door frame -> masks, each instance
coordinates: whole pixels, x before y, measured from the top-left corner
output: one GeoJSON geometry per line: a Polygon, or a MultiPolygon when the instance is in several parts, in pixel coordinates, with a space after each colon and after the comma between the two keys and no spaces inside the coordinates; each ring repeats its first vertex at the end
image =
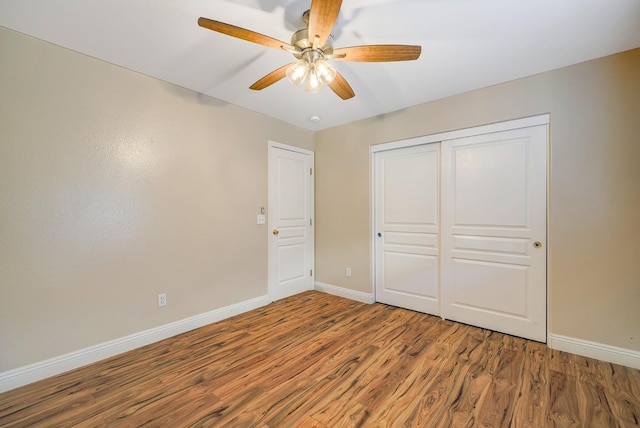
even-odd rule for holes
{"type": "MultiPolygon", "coordinates": [[[[551,243],[549,235],[550,221],[550,176],[551,172],[550,151],[551,138],[550,131],[550,113],[534,116],[451,131],[373,145],[370,146],[370,227],[370,259],[371,291],[372,301],[376,302],[376,240],[375,231],[376,219],[375,214],[376,208],[375,185],[376,181],[375,154],[384,151],[426,144],[435,143],[458,138],[468,137],[541,125],[546,125],[548,129],[546,149],[546,225],[545,237],[547,244],[545,249],[546,259],[546,320],[547,340],[550,333],[550,295],[549,291],[550,287],[549,275],[550,271],[549,258],[551,243]]],[[[440,234],[442,231],[440,223],[440,234]]]]}
{"type": "Polygon", "coordinates": [[[309,235],[311,252],[310,256],[312,269],[311,282],[313,290],[315,282],[315,222],[312,221],[315,217],[315,209],[314,204],[315,198],[314,194],[315,190],[315,172],[314,153],[313,151],[269,140],[268,145],[267,174],[267,190],[268,194],[267,213],[267,270],[267,280],[268,296],[270,301],[274,302],[274,294],[276,278],[272,268],[272,264],[275,258],[272,248],[272,240],[274,239],[272,233],[273,228],[272,219],[272,208],[275,203],[275,185],[271,179],[271,165],[272,165],[274,149],[284,150],[301,154],[308,155],[309,157],[312,170],[309,197],[309,204],[312,222],[309,235]]]}

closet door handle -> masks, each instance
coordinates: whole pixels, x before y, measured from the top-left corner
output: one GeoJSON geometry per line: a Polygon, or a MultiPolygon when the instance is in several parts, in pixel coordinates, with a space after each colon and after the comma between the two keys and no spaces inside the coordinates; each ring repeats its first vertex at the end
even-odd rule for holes
{"type": "Polygon", "coordinates": [[[377,235],[378,237],[382,237],[382,233],[380,232],[378,232],[377,235]]]}

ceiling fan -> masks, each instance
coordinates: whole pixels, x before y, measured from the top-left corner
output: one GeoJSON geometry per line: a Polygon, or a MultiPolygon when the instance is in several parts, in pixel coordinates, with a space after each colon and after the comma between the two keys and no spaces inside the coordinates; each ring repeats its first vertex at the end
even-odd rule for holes
{"type": "Polygon", "coordinates": [[[340,12],[342,0],[312,0],[310,8],[303,16],[307,27],[294,33],[290,44],[250,30],[202,17],[198,19],[198,26],[234,37],[266,46],[291,52],[298,61],[284,65],[263,77],[249,87],[254,90],[262,90],[286,77],[295,85],[305,84],[306,91],[317,92],[326,84],[343,100],[354,97],[355,93],[347,81],[327,60],[362,62],[379,62],[417,60],[421,52],[421,46],[401,45],[366,45],[334,49],[331,32],[340,12]]]}

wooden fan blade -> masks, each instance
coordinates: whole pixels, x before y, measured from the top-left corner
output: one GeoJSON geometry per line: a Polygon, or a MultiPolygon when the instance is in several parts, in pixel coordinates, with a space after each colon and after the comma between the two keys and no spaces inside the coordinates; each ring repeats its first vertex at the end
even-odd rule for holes
{"type": "Polygon", "coordinates": [[[241,39],[277,49],[296,50],[293,46],[289,44],[259,33],[239,27],[221,22],[202,17],[198,18],[198,25],[205,28],[224,34],[241,39]]]}
{"type": "Polygon", "coordinates": [[[324,45],[330,35],[334,25],[338,17],[341,8],[342,0],[312,0],[310,8],[308,30],[309,40],[313,43],[314,47],[320,47],[324,45]],[[319,39],[316,41],[316,36],[319,39]]]}
{"type": "Polygon", "coordinates": [[[261,90],[277,82],[286,76],[286,70],[295,63],[290,63],[277,69],[268,74],[260,79],[250,86],[250,89],[257,90],[261,90]]]}
{"type": "Polygon", "coordinates": [[[343,76],[338,72],[335,77],[333,81],[328,85],[338,96],[344,100],[350,99],[356,95],[353,90],[349,84],[343,76]]]}
{"type": "Polygon", "coordinates": [[[335,49],[333,53],[335,60],[340,61],[365,62],[379,62],[417,60],[421,53],[421,46],[401,45],[366,45],[364,46],[358,46],[335,49]]]}

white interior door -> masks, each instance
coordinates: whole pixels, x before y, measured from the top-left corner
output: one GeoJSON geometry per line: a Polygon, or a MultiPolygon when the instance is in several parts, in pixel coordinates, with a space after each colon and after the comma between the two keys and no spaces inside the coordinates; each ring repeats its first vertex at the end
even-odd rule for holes
{"type": "Polygon", "coordinates": [[[425,145],[375,153],[374,165],[375,187],[375,269],[376,301],[436,315],[439,315],[439,250],[439,143],[425,145]]]}
{"type": "Polygon", "coordinates": [[[531,127],[451,140],[442,142],[442,317],[539,341],[546,341],[546,171],[547,125],[531,127]]]}
{"type": "Polygon", "coordinates": [[[269,197],[269,263],[269,293],[271,300],[277,300],[304,291],[313,289],[314,231],[312,222],[313,206],[313,153],[305,150],[274,143],[269,144],[269,181],[268,185],[269,197]]]}

